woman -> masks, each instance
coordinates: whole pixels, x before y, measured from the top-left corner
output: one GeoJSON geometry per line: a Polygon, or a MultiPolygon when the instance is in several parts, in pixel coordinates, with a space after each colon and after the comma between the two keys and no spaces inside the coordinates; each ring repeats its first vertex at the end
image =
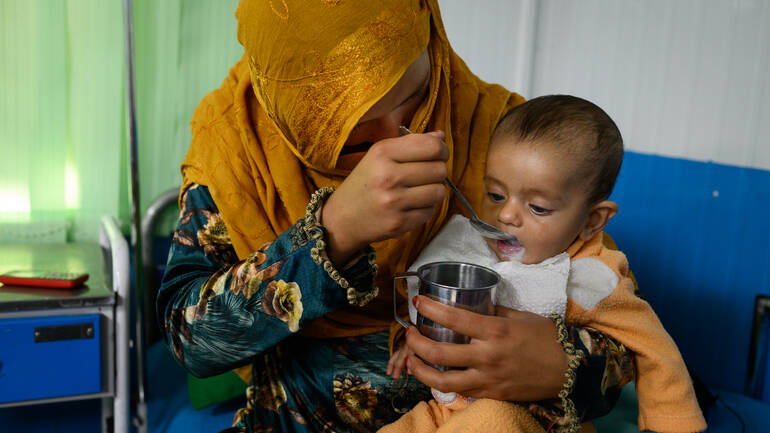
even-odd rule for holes
{"type": "MultiPolygon", "coordinates": [[[[462,332],[471,323],[481,331],[475,344],[451,351],[466,361],[467,370],[441,373],[416,360],[409,364],[414,378],[392,380],[386,373],[389,346],[398,335],[387,333],[393,318],[388,288],[394,272],[403,271],[452,214],[461,211],[442,186],[448,175],[476,205],[480,201],[486,147],[497,119],[524,99],[498,86],[486,84],[475,77],[449,47],[436,1],[394,0],[379,2],[243,0],[237,11],[238,37],[246,52],[219,89],[204,97],[192,120],[193,141],[182,167],[184,181],[180,196],[180,219],[158,301],[158,311],[176,359],[196,376],[208,376],[235,368],[248,383],[247,407],[235,413],[234,426],[241,431],[372,431],[393,420],[420,400],[429,398],[428,385],[473,396],[522,401],[544,400],[531,408],[549,430],[576,425],[580,418],[610,408],[618,394],[614,383],[625,383],[616,373],[601,383],[608,358],[628,362],[628,355],[597,334],[586,331],[579,334],[601,349],[585,358],[573,348],[585,348],[574,328],[563,346],[557,342],[557,328],[550,320],[508,309],[496,317],[468,316],[427,301],[420,304],[420,312],[462,332]],[[417,133],[399,138],[400,125],[417,133]],[[572,377],[579,374],[578,389],[572,389],[572,377]]],[[[418,355],[434,359],[450,352],[413,331],[406,340],[418,355]]]]}

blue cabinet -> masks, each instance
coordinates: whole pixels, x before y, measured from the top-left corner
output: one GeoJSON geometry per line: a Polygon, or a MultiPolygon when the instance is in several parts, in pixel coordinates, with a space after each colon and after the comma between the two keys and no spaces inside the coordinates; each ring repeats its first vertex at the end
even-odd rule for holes
{"type": "Polygon", "coordinates": [[[129,303],[130,298],[128,244],[113,217],[103,217],[98,243],[34,244],[0,244],[0,273],[15,270],[30,270],[87,273],[90,277],[85,285],[70,289],[57,289],[0,285],[0,432],[46,432],[94,431],[94,425],[104,432],[126,433],[130,430],[129,303]]]}
{"type": "Polygon", "coordinates": [[[24,401],[96,393],[102,392],[102,379],[101,326],[99,313],[85,315],[28,317],[5,319],[0,320],[0,403],[24,401]]]}

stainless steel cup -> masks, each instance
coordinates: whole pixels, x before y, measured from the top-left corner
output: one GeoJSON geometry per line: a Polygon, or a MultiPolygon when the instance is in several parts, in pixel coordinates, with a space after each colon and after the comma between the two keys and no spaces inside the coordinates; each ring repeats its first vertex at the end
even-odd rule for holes
{"type": "MultiPolygon", "coordinates": [[[[394,317],[404,327],[411,326],[397,314],[396,305],[397,294],[396,292],[397,280],[415,277],[419,279],[418,293],[444,304],[486,315],[494,314],[493,296],[501,278],[495,271],[482,266],[460,262],[436,262],[423,265],[415,272],[397,273],[394,278],[393,288],[394,292],[394,317]]],[[[471,338],[444,327],[417,313],[416,325],[420,333],[436,341],[461,344],[468,343],[471,338]]],[[[443,371],[450,368],[432,365],[433,367],[443,371]]]]}

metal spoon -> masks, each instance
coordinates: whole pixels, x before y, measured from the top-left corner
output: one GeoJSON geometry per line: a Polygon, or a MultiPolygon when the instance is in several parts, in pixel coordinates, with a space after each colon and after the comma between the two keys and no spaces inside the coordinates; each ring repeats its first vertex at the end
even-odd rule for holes
{"type": "MultiPolygon", "coordinates": [[[[488,238],[504,240],[517,240],[516,236],[503,231],[481,220],[474,211],[470,204],[452,182],[446,177],[444,181],[460,200],[468,211],[470,224],[476,230],[483,236],[488,238]]],[[[406,126],[400,126],[400,129],[403,135],[410,134],[412,133],[406,126]]]]}

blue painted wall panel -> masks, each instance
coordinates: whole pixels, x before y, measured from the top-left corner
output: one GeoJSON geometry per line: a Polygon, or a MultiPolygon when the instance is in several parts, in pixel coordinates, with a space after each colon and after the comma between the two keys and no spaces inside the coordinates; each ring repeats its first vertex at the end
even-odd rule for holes
{"type": "Polygon", "coordinates": [[[754,299],[756,294],[770,292],[770,171],[627,152],[612,199],[619,203],[620,212],[606,228],[626,254],[642,291],[678,345],[687,363],[710,387],[742,392],[745,379],[754,299]]]}

